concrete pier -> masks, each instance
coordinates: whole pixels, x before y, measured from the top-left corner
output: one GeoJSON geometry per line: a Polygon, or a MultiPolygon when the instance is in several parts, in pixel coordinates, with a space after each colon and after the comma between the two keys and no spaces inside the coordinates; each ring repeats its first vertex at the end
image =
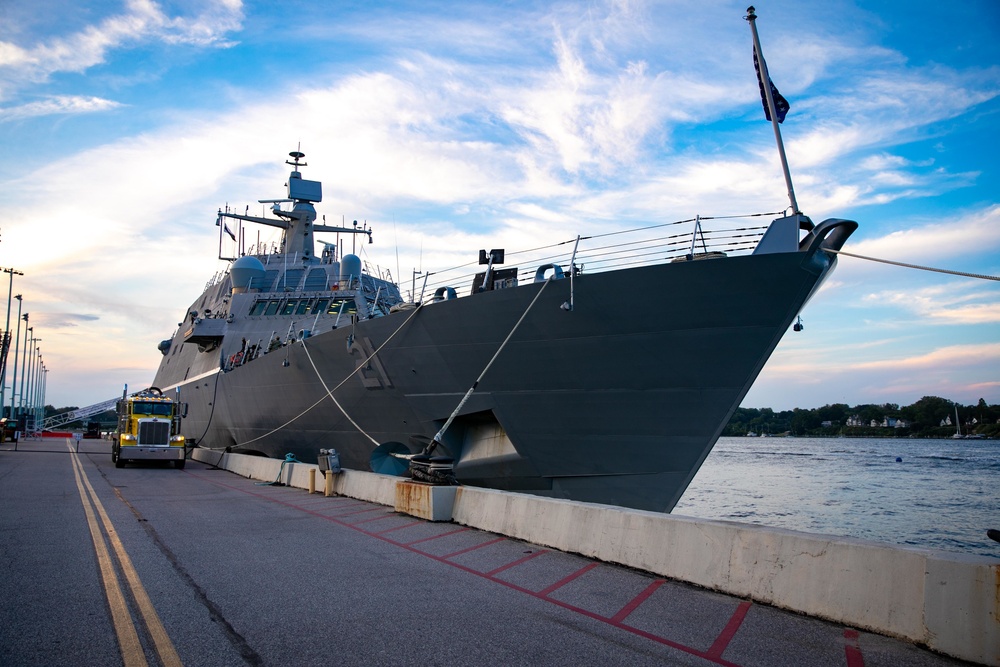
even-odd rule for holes
{"type": "MultiPolygon", "coordinates": [[[[848,538],[818,535],[730,522],[707,520],[470,487],[430,487],[416,494],[412,480],[346,470],[339,478],[336,493],[393,506],[396,510],[426,519],[444,520],[643,571],[820,618],[907,640],[958,658],[988,665],[1000,665],[1000,559],[907,548],[848,538]]],[[[219,462],[232,472],[260,479],[273,478],[280,461],[228,454],[219,462]]],[[[290,479],[290,485],[306,488],[305,469],[301,478],[290,479]]],[[[197,458],[219,458],[219,454],[194,451],[197,458]]]]}
{"type": "MultiPolygon", "coordinates": [[[[662,565],[644,549],[663,552],[662,566],[679,572],[729,572],[730,586],[772,579],[773,596],[794,598],[780,564],[800,577],[821,576],[799,562],[825,555],[795,556],[786,550],[804,546],[781,536],[778,546],[736,524],[717,526],[680,518],[672,533],[641,513],[622,518],[607,508],[586,505],[583,516],[569,503],[522,504],[529,497],[463,488],[440,489],[352,471],[330,476],[330,492],[309,493],[309,465],[198,452],[183,470],[156,463],[113,465],[108,441],[82,441],[79,452],[66,439],[21,443],[17,452],[0,445],[0,601],[0,665],[158,664],[165,665],[468,665],[644,665],[844,666],[917,665],[928,667],[968,664],[908,641],[873,632],[855,623],[824,620],[761,603],[762,591],[735,596],[652,571],[662,565]],[[510,533],[538,530],[538,541],[472,526],[489,522],[510,533]],[[612,559],[648,558],[649,570],[617,565],[612,559]],[[257,476],[248,478],[216,467],[216,462],[257,476]],[[717,552],[710,562],[696,563],[707,547],[717,552]],[[450,504],[452,521],[436,521],[450,504]],[[602,560],[582,553],[593,548],[602,560]]],[[[955,615],[954,594],[932,613],[955,615]]],[[[929,567],[939,581],[955,582],[958,575],[929,567]]],[[[966,564],[939,560],[965,573],[966,564]]],[[[984,664],[998,663],[988,652],[984,664]]]]}

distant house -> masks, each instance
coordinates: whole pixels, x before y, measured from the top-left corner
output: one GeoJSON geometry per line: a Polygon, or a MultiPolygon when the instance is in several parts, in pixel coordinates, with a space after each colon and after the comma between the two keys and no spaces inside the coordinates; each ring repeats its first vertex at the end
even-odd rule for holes
{"type": "Polygon", "coordinates": [[[848,417],[846,421],[846,426],[860,427],[864,426],[864,423],[860,416],[856,415],[853,415],[848,417]]]}
{"type": "Polygon", "coordinates": [[[832,421],[826,420],[828,421],[822,421],[821,424],[822,427],[830,427],[833,425],[832,421]]]}

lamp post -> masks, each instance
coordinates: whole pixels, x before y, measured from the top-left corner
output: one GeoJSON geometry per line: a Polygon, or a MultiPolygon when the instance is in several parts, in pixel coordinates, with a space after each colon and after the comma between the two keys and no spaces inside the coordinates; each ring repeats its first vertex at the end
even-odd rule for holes
{"type": "MultiPolygon", "coordinates": [[[[34,340],[35,345],[29,365],[29,391],[27,397],[28,404],[26,412],[34,417],[36,412],[35,397],[37,389],[37,379],[38,363],[41,353],[37,345],[40,339],[36,338],[34,340]]],[[[33,420],[33,431],[37,431],[37,425],[33,420]]]]}
{"type": "Polygon", "coordinates": [[[29,313],[26,313],[22,316],[25,323],[25,349],[22,355],[22,369],[21,385],[19,394],[18,413],[23,413],[25,390],[27,371],[26,373],[29,344],[29,339],[33,334],[33,327],[28,326],[29,320],[29,313]]]}
{"type": "MultiPolygon", "coordinates": [[[[12,295],[12,284],[14,275],[23,275],[23,273],[10,268],[2,268],[0,271],[10,274],[6,319],[4,334],[8,341],[7,345],[9,346],[9,331],[10,315],[12,295]]],[[[4,403],[5,394],[6,358],[6,349],[3,353],[2,365],[0,363],[0,410],[4,403]]]]}
{"type": "MultiPolygon", "coordinates": [[[[38,379],[41,356],[41,351],[37,344],[43,340],[36,337],[34,340],[35,344],[34,357],[32,361],[32,369],[30,378],[32,389],[29,395],[29,399],[31,402],[31,412],[33,415],[37,413],[37,405],[36,401],[38,385],[38,379]]],[[[38,430],[37,422],[34,430],[38,430]]]]}
{"type": "Polygon", "coordinates": [[[22,405],[22,414],[28,413],[30,406],[30,400],[32,389],[32,380],[34,360],[35,351],[37,340],[34,336],[32,327],[32,334],[31,343],[26,370],[26,379],[27,383],[25,392],[22,397],[21,401],[22,405]]]}
{"type": "Polygon", "coordinates": [[[47,384],[47,376],[49,369],[43,367],[43,371],[41,387],[40,410],[41,408],[41,421],[44,425],[45,415],[45,399],[47,384]]]}
{"type": "Polygon", "coordinates": [[[15,351],[13,363],[13,367],[14,371],[11,388],[11,392],[10,407],[8,417],[12,420],[15,418],[14,413],[14,408],[16,395],[19,347],[22,300],[22,294],[15,295],[18,303],[17,332],[15,342],[15,351]]]}
{"type": "Polygon", "coordinates": [[[35,395],[35,418],[36,430],[41,431],[44,418],[44,408],[41,402],[42,390],[42,386],[44,379],[45,366],[39,350],[38,367],[35,395]]]}

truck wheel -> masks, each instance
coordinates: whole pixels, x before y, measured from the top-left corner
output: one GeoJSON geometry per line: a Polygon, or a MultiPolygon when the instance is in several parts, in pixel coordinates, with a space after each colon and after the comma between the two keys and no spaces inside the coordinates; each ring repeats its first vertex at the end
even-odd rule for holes
{"type": "Polygon", "coordinates": [[[186,463],[186,459],[181,459],[179,460],[175,460],[174,464],[177,469],[184,469],[186,463]]]}
{"type": "Polygon", "coordinates": [[[124,468],[125,464],[125,460],[119,455],[119,456],[115,457],[115,467],[118,468],[124,468]]]}

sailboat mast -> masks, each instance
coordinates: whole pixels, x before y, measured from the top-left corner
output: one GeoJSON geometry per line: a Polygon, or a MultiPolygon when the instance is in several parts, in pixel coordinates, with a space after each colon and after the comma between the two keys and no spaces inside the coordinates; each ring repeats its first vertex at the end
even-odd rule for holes
{"type": "Polygon", "coordinates": [[[775,102],[772,94],[770,80],[765,61],[761,50],[759,38],[755,22],[756,18],[754,6],[750,6],[747,10],[747,14],[744,18],[749,22],[751,28],[754,46],[754,50],[759,66],[759,75],[762,88],[764,92],[774,133],[785,180],[790,204],[793,214],[800,213],[796,199],[781,136],[775,102]]]}

